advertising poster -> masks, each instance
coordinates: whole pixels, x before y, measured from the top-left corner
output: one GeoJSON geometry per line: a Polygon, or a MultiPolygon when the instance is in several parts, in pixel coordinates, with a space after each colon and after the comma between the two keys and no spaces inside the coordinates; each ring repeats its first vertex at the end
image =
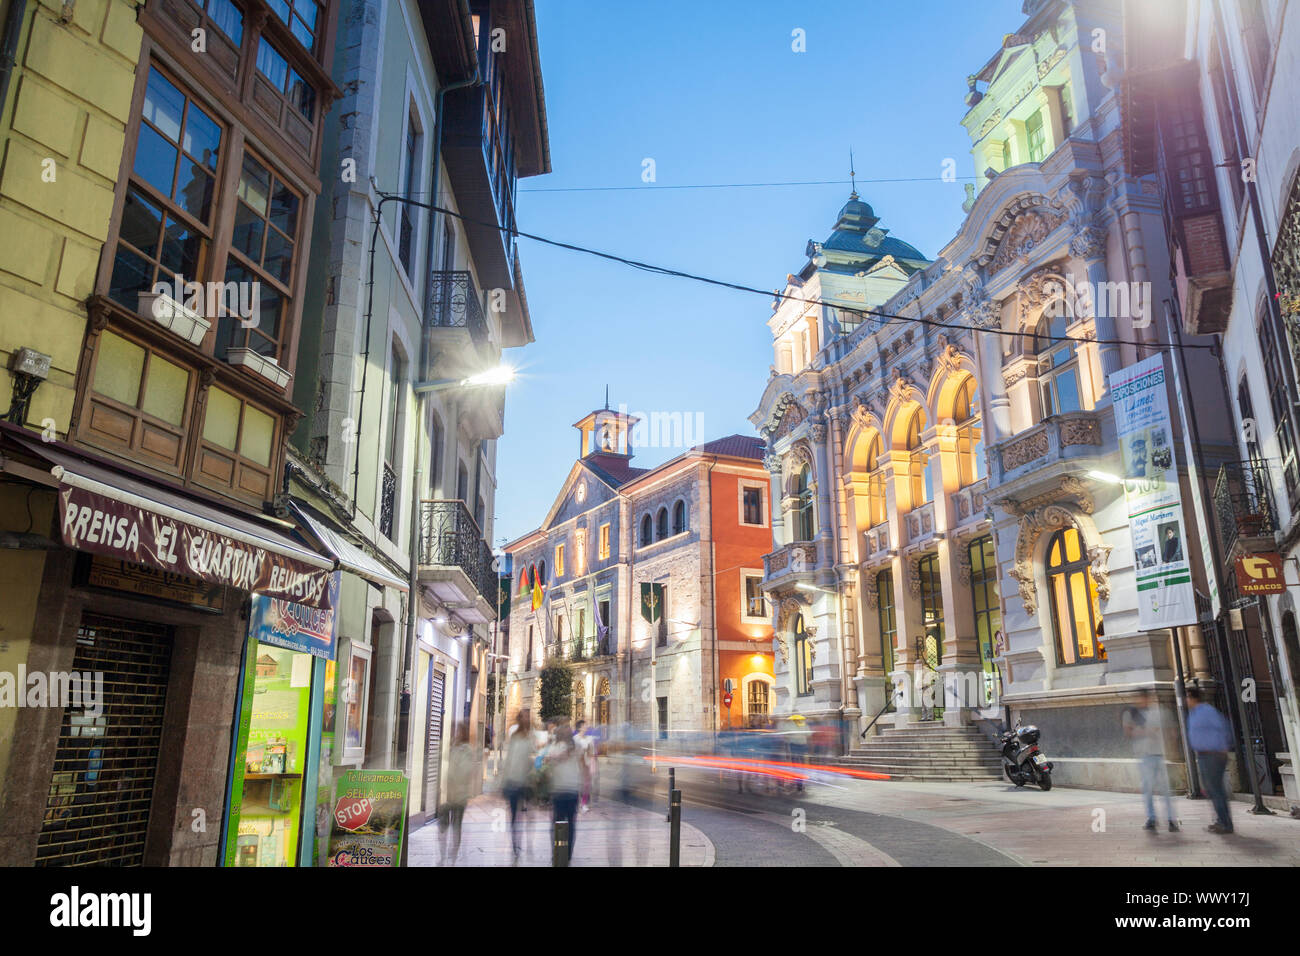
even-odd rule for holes
{"type": "Polygon", "coordinates": [[[1120,446],[1128,516],[1134,555],[1140,631],[1196,624],[1197,617],[1182,510],[1162,355],[1157,355],[1111,374],[1110,381],[1120,446]]]}
{"type": "Polygon", "coordinates": [[[256,592],[251,597],[250,635],[259,642],[306,653],[329,660],[335,658],[335,620],[341,586],[341,571],[336,571],[331,575],[328,588],[330,609],[325,610],[291,602],[256,592]]]}
{"type": "Polygon", "coordinates": [[[337,782],[328,854],[328,866],[394,867],[399,865],[406,821],[406,806],[409,780],[398,771],[366,770],[347,770],[340,775],[337,782]]]}

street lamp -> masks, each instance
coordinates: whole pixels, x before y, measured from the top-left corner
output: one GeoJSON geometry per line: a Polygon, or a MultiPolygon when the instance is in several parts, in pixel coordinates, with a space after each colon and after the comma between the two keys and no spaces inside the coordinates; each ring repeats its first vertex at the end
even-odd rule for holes
{"type": "Polygon", "coordinates": [[[418,394],[461,388],[500,386],[508,385],[515,379],[516,373],[515,368],[503,364],[461,379],[442,379],[416,383],[413,390],[418,394]]]}

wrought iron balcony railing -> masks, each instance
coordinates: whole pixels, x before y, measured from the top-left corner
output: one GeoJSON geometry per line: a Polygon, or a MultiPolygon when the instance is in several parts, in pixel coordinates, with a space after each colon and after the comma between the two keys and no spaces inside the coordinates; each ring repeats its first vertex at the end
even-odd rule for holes
{"type": "Polygon", "coordinates": [[[477,288],[470,271],[436,271],[431,274],[433,306],[431,325],[436,328],[463,328],[467,330],[476,349],[486,349],[489,345],[488,330],[477,288]]]}
{"type": "Polygon", "coordinates": [[[465,573],[478,592],[491,607],[496,608],[499,594],[497,574],[493,567],[493,554],[478,525],[463,502],[459,500],[423,500],[421,506],[420,565],[425,566],[458,567],[465,573]]]}
{"type": "Polygon", "coordinates": [[[1273,533],[1277,530],[1276,511],[1273,504],[1271,480],[1266,462],[1258,460],[1223,463],[1215,482],[1214,499],[1221,538],[1225,549],[1230,555],[1239,543],[1249,550],[1259,545],[1271,546],[1273,533]]]}
{"type": "Polygon", "coordinates": [[[379,512],[379,528],[381,533],[390,540],[394,539],[397,481],[397,476],[391,467],[385,461],[382,471],[381,498],[379,512]]]}

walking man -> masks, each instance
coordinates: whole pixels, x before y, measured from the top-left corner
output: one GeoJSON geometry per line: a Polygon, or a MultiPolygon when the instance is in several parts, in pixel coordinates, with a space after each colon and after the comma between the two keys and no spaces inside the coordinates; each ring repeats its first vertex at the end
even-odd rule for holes
{"type": "Polygon", "coordinates": [[[1188,744],[1195,753],[1204,790],[1212,802],[1216,813],[1217,821],[1206,829],[1220,835],[1233,833],[1226,779],[1227,758],[1232,747],[1230,730],[1227,720],[1210,704],[1204,701],[1199,688],[1187,688],[1187,698],[1190,709],[1187,721],[1188,744]]]}
{"type": "Polygon", "coordinates": [[[1169,832],[1179,831],[1172,806],[1165,763],[1161,714],[1153,692],[1149,688],[1139,691],[1135,705],[1124,712],[1122,722],[1124,733],[1131,740],[1140,768],[1142,789],[1147,818],[1144,829],[1154,831],[1158,829],[1154,797],[1157,792],[1162,797],[1169,832]]]}

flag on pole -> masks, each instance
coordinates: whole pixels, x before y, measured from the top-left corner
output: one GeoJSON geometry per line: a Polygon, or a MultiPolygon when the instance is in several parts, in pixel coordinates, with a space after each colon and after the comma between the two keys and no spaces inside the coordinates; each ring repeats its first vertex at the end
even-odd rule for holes
{"type": "Polygon", "coordinates": [[[533,577],[532,598],[532,608],[535,612],[543,604],[543,590],[539,575],[534,571],[533,577]]]}

